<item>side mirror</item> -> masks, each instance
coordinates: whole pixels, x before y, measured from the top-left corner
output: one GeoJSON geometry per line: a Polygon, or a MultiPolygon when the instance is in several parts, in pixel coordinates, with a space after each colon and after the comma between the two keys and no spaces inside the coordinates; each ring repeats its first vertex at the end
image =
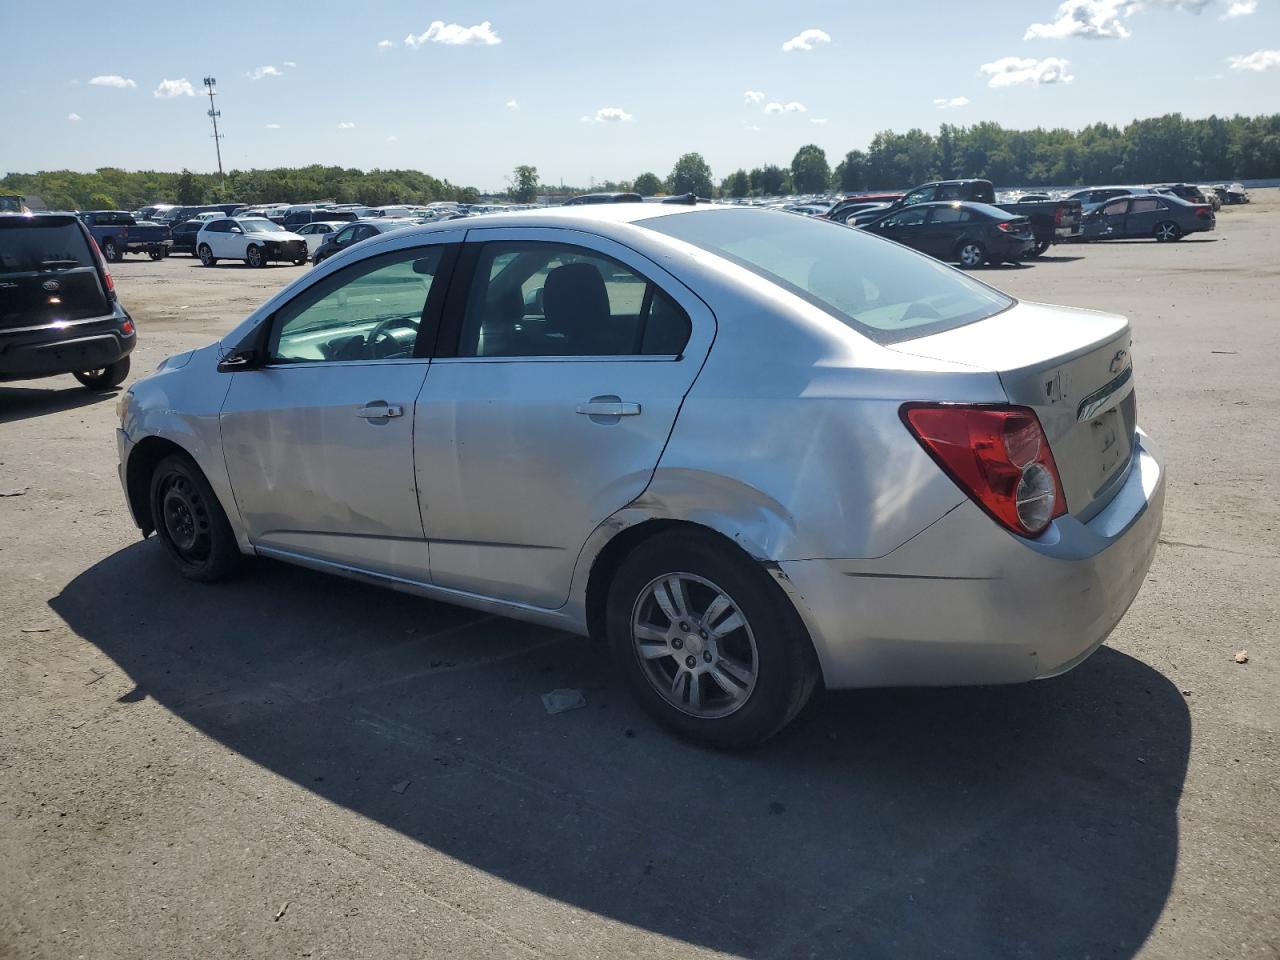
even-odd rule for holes
{"type": "Polygon", "coordinates": [[[237,234],[242,234],[243,230],[238,226],[232,226],[229,231],[229,232],[237,234]]]}
{"type": "Polygon", "coordinates": [[[236,373],[256,369],[262,365],[262,358],[258,351],[250,349],[235,349],[220,359],[217,365],[218,373],[236,373]]]}

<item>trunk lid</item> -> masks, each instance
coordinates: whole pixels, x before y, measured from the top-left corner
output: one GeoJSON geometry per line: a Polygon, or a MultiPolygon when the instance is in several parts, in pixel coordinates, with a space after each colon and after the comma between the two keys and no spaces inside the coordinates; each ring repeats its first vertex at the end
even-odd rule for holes
{"type": "Polygon", "coordinates": [[[99,317],[112,313],[84,228],[71,216],[6,217],[0,217],[0,331],[99,317]]]}
{"type": "Polygon", "coordinates": [[[1136,425],[1136,400],[1130,356],[1131,332],[1126,318],[1087,310],[1020,302],[1002,314],[953,330],[890,346],[898,352],[960,363],[997,372],[1009,403],[1030,407],[1036,412],[1050,444],[1058,469],[1069,513],[1085,522],[1102,509],[1120,486],[1133,450],[1136,425]]]}

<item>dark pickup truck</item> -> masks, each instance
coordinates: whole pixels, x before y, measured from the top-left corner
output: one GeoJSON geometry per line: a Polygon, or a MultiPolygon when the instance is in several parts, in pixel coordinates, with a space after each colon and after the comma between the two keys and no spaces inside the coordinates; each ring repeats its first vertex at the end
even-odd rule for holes
{"type": "Polygon", "coordinates": [[[167,226],[151,223],[138,224],[130,213],[122,211],[83,211],[79,215],[108,262],[119,262],[127,252],[145,252],[155,261],[168,255],[172,240],[170,230],[167,226]]]}
{"type": "MultiPolygon", "coordinates": [[[[1030,221],[1036,242],[1028,256],[1038,256],[1047,251],[1052,244],[1077,239],[1081,236],[1082,205],[1078,200],[1033,200],[1016,203],[997,203],[993,185],[989,180],[969,179],[929,182],[913,188],[886,208],[870,212],[879,217],[897,209],[919,203],[945,201],[960,201],[990,204],[1017,216],[1025,217],[1030,221]]],[[[855,225],[852,218],[849,225],[855,225]]]]}

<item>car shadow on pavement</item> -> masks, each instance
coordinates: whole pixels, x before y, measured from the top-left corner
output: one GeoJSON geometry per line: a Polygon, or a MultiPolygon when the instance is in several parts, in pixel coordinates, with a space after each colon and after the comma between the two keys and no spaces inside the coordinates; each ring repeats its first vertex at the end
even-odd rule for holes
{"type": "Polygon", "coordinates": [[[1022,686],[957,690],[865,691],[822,695],[791,729],[755,752],[717,753],[678,742],[654,727],[634,706],[606,662],[604,649],[591,641],[274,563],[257,562],[248,576],[214,588],[188,583],[170,572],[158,544],[143,541],[106,558],[68,584],[50,606],[72,629],[110,657],[137,686],[110,710],[151,697],[196,730],[280,776],[476,870],[451,872],[447,897],[497,927],[538,943],[556,923],[494,900],[493,877],[614,921],[680,941],[747,957],[1131,957],[1149,935],[1169,894],[1178,853],[1176,813],[1189,754],[1189,714],[1179,690],[1144,663],[1106,647],[1066,677],[1022,686]],[[566,686],[584,691],[586,708],[548,716],[539,695],[566,686]]]}
{"type": "Polygon", "coordinates": [[[57,385],[46,388],[0,386],[0,424],[20,421],[112,400],[117,396],[120,389],[90,390],[80,385],[68,375],[64,380],[71,386],[62,386],[62,377],[57,381],[57,385]]]}

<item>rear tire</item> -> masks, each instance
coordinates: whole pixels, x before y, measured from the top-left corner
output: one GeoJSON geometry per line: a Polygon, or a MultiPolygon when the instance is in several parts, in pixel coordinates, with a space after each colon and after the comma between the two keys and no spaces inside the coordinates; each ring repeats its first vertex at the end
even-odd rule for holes
{"type": "Polygon", "coordinates": [[[201,244],[198,249],[197,254],[202,264],[207,267],[214,267],[217,263],[217,259],[212,255],[212,251],[208,244],[201,244]]]}
{"type": "Polygon", "coordinates": [[[91,390],[96,391],[112,389],[120,385],[126,378],[130,369],[130,358],[126,356],[106,367],[95,370],[73,372],[73,376],[84,386],[91,390]]]}
{"type": "Polygon", "coordinates": [[[760,565],[710,533],[681,530],[660,534],[640,544],[620,565],[610,587],[606,612],[607,634],[613,657],[633,694],[656,721],[683,738],[716,747],[738,748],[756,745],[778,732],[795,717],[811,697],[820,673],[808,633],[789,599],[760,565]],[[676,591],[666,589],[674,580],[676,591]]]}
{"type": "Polygon", "coordinates": [[[1034,247],[1027,254],[1028,259],[1041,256],[1049,250],[1052,245],[1049,241],[1038,241],[1034,247]]]}
{"type": "Polygon", "coordinates": [[[976,241],[962,241],[957,246],[955,256],[961,269],[970,270],[981,266],[986,262],[987,254],[984,246],[976,241]]]}
{"type": "Polygon", "coordinates": [[[112,238],[106,238],[103,243],[102,250],[104,258],[109,262],[114,263],[120,262],[123,257],[123,252],[118,243],[112,238]]]}
{"type": "Polygon", "coordinates": [[[1172,221],[1162,221],[1155,226],[1154,233],[1155,239],[1159,242],[1172,242],[1181,239],[1183,234],[1181,229],[1178,224],[1172,221]]]}
{"type": "Polygon", "coordinates": [[[159,539],[169,554],[180,575],[193,581],[214,582],[228,578],[240,569],[243,559],[226,515],[206,479],[194,462],[186,454],[172,454],[161,460],[152,473],[149,495],[152,519],[159,539]]]}

